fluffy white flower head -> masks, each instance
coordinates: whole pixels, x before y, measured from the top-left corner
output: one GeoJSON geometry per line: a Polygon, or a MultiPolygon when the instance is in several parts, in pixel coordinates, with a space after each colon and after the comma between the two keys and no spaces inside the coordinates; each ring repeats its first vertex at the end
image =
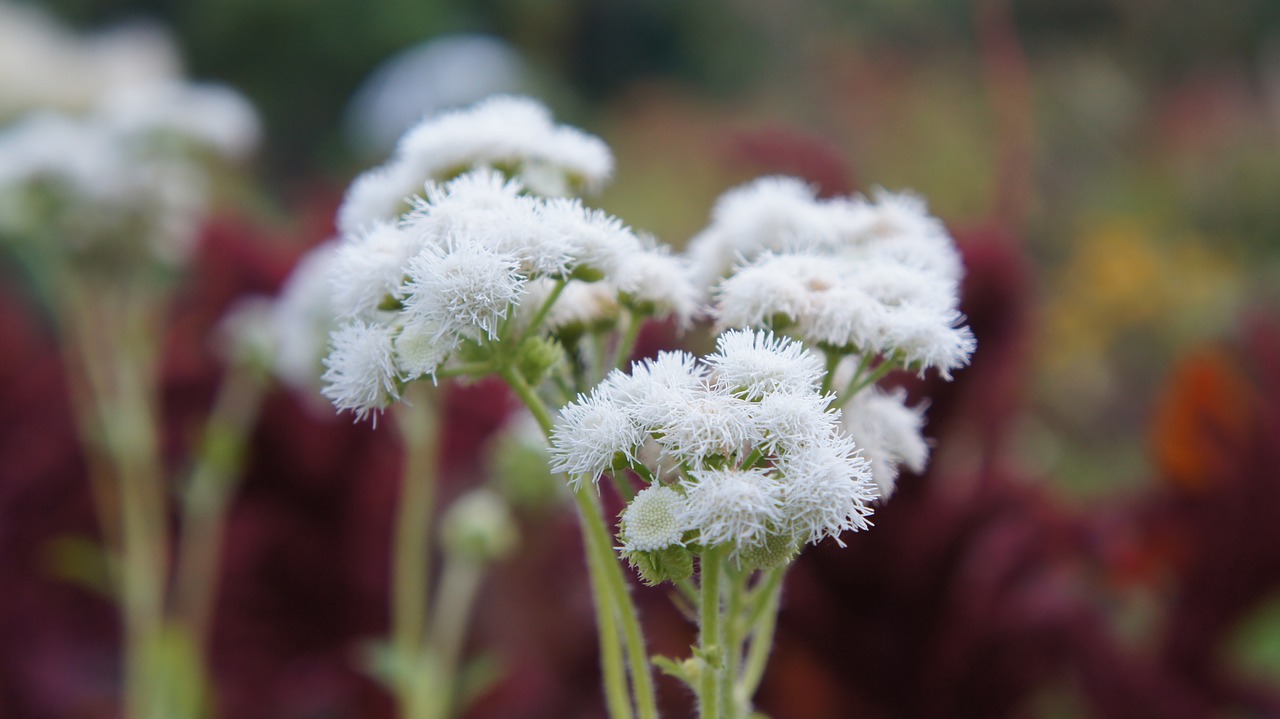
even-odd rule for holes
{"type": "Polygon", "coordinates": [[[696,470],[690,473],[690,480],[685,483],[687,525],[698,530],[700,543],[710,546],[726,544],[739,548],[763,545],[770,535],[776,533],[784,517],[782,485],[761,469],[741,470],[722,469],[718,470],[696,470]]]}
{"type": "Polygon", "coordinates": [[[346,318],[367,317],[374,315],[386,297],[399,298],[402,293],[401,286],[406,276],[408,261],[421,250],[421,245],[397,225],[390,222],[376,222],[355,234],[347,236],[337,249],[330,274],[333,294],[333,304],[339,315],[346,318]]]}
{"type": "Polygon", "coordinates": [[[568,255],[573,258],[571,268],[591,271],[607,279],[617,280],[626,264],[643,250],[643,245],[640,239],[618,219],[599,210],[588,208],[577,199],[553,198],[538,206],[538,218],[541,231],[546,233],[546,242],[566,247],[568,255]]]}
{"type": "Polygon", "coordinates": [[[842,434],[808,447],[806,451],[784,455],[779,463],[779,468],[786,479],[782,485],[792,534],[806,543],[816,543],[827,537],[832,537],[843,546],[840,536],[843,532],[865,530],[869,525],[866,518],[873,513],[872,504],[878,496],[866,459],[860,456],[852,440],[842,434]]]}
{"type": "Polygon", "coordinates": [[[501,95],[490,98],[471,107],[428,118],[405,134],[397,149],[398,154],[417,167],[426,179],[446,179],[471,167],[501,167],[521,176],[534,191],[544,195],[566,195],[576,187],[593,192],[603,186],[612,172],[613,158],[606,145],[599,139],[568,126],[556,125],[546,107],[531,98],[501,95]]]}
{"type": "Polygon", "coordinates": [[[564,408],[552,436],[552,471],[567,474],[575,487],[584,476],[597,482],[604,473],[611,471],[615,459],[619,454],[631,459],[646,437],[645,429],[634,422],[628,409],[603,393],[593,391],[590,396],[579,396],[577,400],[564,408]]]}
{"type": "Polygon", "coordinates": [[[727,191],[716,202],[709,227],[690,241],[688,253],[694,266],[696,280],[704,287],[710,287],[716,279],[728,272],[735,263],[744,259],[749,260],[766,251],[784,251],[800,241],[832,245],[840,226],[832,222],[827,204],[817,198],[814,189],[798,178],[781,176],[766,176],[727,191]]]}
{"type": "Polygon", "coordinates": [[[444,249],[429,245],[408,262],[408,281],[405,286],[404,313],[408,323],[438,327],[440,334],[450,333],[475,340],[481,337],[497,338],[500,325],[512,305],[519,302],[526,280],[518,271],[519,265],[514,257],[493,251],[482,245],[469,243],[462,237],[457,237],[444,249]]]}
{"type": "Polygon", "coordinates": [[[339,411],[352,410],[359,421],[371,413],[385,408],[398,397],[397,380],[392,333],[389,327],[357,321],[341,327],[330,335],[331,349],[324,362],[326,369],[322,379],[327,384],[322,391],[339,411]]]}
{"type": "Polygon", "coordinates": [[[714,371],[716,385],[730,392],[741,393],[747,400],[759,400],[767,395],[781,392],[786,393],[816,392],[820,385],[824,371],[822,360],[799,343],[784,337],[776,337],[772,331],[730,330],[720,335],[716,341],[717,352],[707,358],[706,362],[714,371]]]}
{"type": "Polygon", "coordinates": [[[681,327],[687,327],[699,311],[699,292],[693,283],[688,267],[681,259],[663,251],[647,248],[631,255],[618,266],[616,281],[618,286],[633,303],[650,307],[657,318],[673,316],[681,327]]]}

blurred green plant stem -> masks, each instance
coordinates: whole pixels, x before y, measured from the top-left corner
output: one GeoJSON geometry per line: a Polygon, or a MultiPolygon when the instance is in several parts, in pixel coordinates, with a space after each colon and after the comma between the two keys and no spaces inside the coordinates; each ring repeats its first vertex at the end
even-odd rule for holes
{"type": "Polygon", "coordinates": [[[170,534],[173,488],[167,484],[160,450],[159,357],[169,295],[166,284],[112,282],[76,273],[60,279],[52,293],[78,426],[85,449],[115,597],[119,602],[124,640],[123,673],[124,716],[134,719],[179,719],[208,716],[211,693],[205,664],[225,517],[242,463],[244,446],[256,418],[263,378],[251,368],[236,368],[224,379],[177,513],[182,540],[174,547],[170,534]]]}

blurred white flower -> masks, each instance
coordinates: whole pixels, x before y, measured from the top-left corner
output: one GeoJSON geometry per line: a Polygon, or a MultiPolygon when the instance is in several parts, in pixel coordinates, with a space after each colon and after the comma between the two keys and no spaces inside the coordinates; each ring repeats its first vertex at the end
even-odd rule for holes
{"type": "Polygon", "coordinates": [[[928,462],[929,447],[922,433],[924,421],[923,406],[913,407],[906,406],[906,392],[902,388],[887,393],[874,386],[860,391],[845,405],[842,421],[843,430],[855,441],[870,464],[870,468],[881,500],[889,498],[894,490],[902,466],[916,473],[923,472],[928,462]]]}
{"type": "Polygon", "coordinates": [[[250,155],[259,143],[261,130],[256,112],[248,100],[236,91],[224,85],[174,81],[130,85],[106,94],[97,110],[107,127],[124,136],[141,137],[157,135],[171,136],[205,147],[219,155],[231,159],[242,159],[250,155]]]}
{"type": "Polygon", "coordinates": [[[286,280],[273,304],[271,321],[275,347],[272,357],[272,369],[279,378],[295,389],[309,393],[318,392],[323,371],[323,360],[330,330],[336,325],[337,318],[330,288],[330,272],[336,260],[337,242],[330,240],[313,248],[301,257],[286,280]]]}
{"type": "Polygon", "coordinates": [[[410,199],[422,191],[424,182],[414,168],[403,162],[393,161],[364,172],[355,178],[349,187],[339,208],[335,222],[339,232],[344,236],[357,234],[372,225],[382,222],[394,222],[409,209],[410,199]]]}
{"type": "Polygon", "coordinates": [[[473,167],[501,167],[522,178],[532,191],[545,196],[569,195],[576,186],[587,192],[595,192],[607,182],[613,170],[613,157],[602,141],[575,128],[556,124],[547,108],[531,98],[498,94],[469,108],[447,112],[428,118],[404,134],[396,152],[420,170],[425,178],[443,180],[473,167]]]}
{"type": "Polygon", "coordinates": [[[330,271],[333,305],[338,315],[345,318],[374,317],[386,298],[400,299],[402,294],[401,286],[406,278],[408,261],[422,250],[422,244],[414,240],[412,235],[392,222],[377,222],[356,233],[349,235],[338,244],[330,271]]]}
{"type": "Polygon", "coordinates": [[[692,280],[688,267],[682,258],[671,254],[664,248],[660,248],[648,243],[647,247],[628,256],[617,267],[614,281],[630,303],[644,307],[657,318],[673,317],[681,328],[687,328],[700,310],[699,294],[692,280]]]}
{"type": "Polygon", "coordinates": [[[0,2],[0,120],[33,110],[85,112],[94,107],[104,95],[132,86],[174,80],[181,76],[181,63],[174,41],[164,29],[154,24],[135,22],[88,34],[77,34],[37,7],[26,3],[0,2]]]}

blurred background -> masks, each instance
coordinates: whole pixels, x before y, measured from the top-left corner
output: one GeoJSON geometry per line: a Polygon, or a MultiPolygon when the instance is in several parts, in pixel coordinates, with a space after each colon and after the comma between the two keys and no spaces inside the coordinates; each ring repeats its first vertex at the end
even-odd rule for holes
{"type": "MultiPolygon", "coordinates": [[[[969,266],[963,305],[980,342],[974,363],[952,382],[903,380],[932,401],[927,432],[938,443],[927,475],[905,478],[870,533],[804,553],[787,581],[776,651],[759,698],[772,717],[1280,717],[1280,4],[1270,0],[934,0],[774,3],[759,0],[365,1],[231,0],[5,3],[0,36],[19,27],[16,13],[41,12],[85,35],[164,28],[187,75],[234,85],[261,111],[265,135],[250,180],[223,200],[202,231],[194,268],[178,295],[163,365],[167,452],[181,458],[221,373],[209,337],[237,296],[276,289],[302,251],[333,235],[332,216],[351,177],[386,158],[400,132],[423,114],[505,90],[541,97],[561,119],[603,137],[617,156],[616,180],[593,203],[678,247],[703,227],[718,194],[761,173],[798,174],[831,196],[881,187],[919,191],[955,234],[969,266]]],[[[327,416],[282,390],[269,397],[251,443],[245,484],[232,509],[213,635],[213,671],[220,717],[389,717],[388,695],[362,669],[361,643],[386,633],[387,548],[400,459],[394,433],[327,416]]],[[[0,717],[109,717],[116,711],[118,634],[112,605],[67,572],[63,540],[97,533],[53,334],[12,262],[0,263],[0,717]]],[[[524,544],[483,590],[470,646],[491,659],[495,678],[469,710],[472,717],[596,717],[602,712],[591,615],[572,514],[548,509],[521,516],[524,544]]],[[[484,384],[450,392],[445,491],[455,493],[489,469],[484,448],[512,403],[484,384]]],[[[656,653],[681,654],[691,634],[659,589],[637,589],[656,653]]],[[[0,122],[25,110],[20,79],[35,72],[11,42],[0,55],[0,122]]],[[[662,700],[671,717],[689,713],[689,699],[675,683],[661,684],[662,700]]],[[[648,351],[681,343],[667,327],[645,333],[648,351]]]]}

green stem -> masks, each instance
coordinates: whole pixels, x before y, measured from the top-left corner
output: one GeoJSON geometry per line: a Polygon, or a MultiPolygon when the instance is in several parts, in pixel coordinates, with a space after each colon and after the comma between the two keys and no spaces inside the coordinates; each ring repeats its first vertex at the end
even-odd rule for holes
{"type": "Polygon", "coordinates": [[[872,371],[864,377],[861,366],[859,372],[854,375],[846,389],[836,400],[833,407],[841,407],[865,388],[879,381],[898,365],[887,358],[872,371]]]}
{"type": "Polygon", "coordinates": [[[632,701],[628,691],[624,655],[619,618],[608,581],[609,567],[612,557],[604,558],[597,549],[598,541],[596,537],[603,528],[599,509],[590,490],[581,488],[573,492],[583,529],[587,561],[598,628],[604,688],[609,715],[613,719],[628,719],[633,716],[632,701]]]}
{"type": "Polygon", "coordinates": [[[155,659],[163,638],[167,553],[166,505],[160,467],[156,409],[155,337],[159,334],[159,320],[149,299],[118,288],[80,287],[74,277],[65,289],[65,325],[73,329],[72,337],[65,338],[77,349],[79,370],[84,372],[90,400],[92,419],[82,420],[82,426],[92,426],[89,451],[100,451],[110,466],[109,481],[113,485],[119,518],[119,557],[118,586],[124,629],[124,715],[133,719],[160,717],[170,712],[163,706],[164,666],[155,659]]]}
{"type": "Polygon", "coordinates": [[[780,601],[781,589],[786,570],[785,566],[769,570],[762,585],[754,591],[756,603],[750,619],[749,646],[742,674],[735,689],[735,702],[744,708],[749,706],[763,676],[768,657],[772,648],[780,601]]]}
{"type": "MultiPolygon", "coordinates": [[[[618,687],[616,676],[612,687],[609,670],[610,652],[614,650],[609,635],[616,632],[615,621],[619,622],[625,642],[638,716],[642,719],[657,719],[656,695],[647,653],[635,606],[630,597],[621,565],[614,555],[611,538],[595,495],[587,488],[573,492],[582,523],[584,540],[596,603],[597,621],[599,625],[607,695],[612,696],[619,692],[626,693],[625,680],[618,687]]],[[[545,405],[514,368],[507,367],[500,374],[531,412],[549,441],[554,427],[554,421],[545,405]]]]}
{"type": "Polygon", "coordinates": [[[699,719],[724,719],[721,688],[725,672],[725,652],[720,591],[720,581],[726,548],[713,547],[705,550],[701,555],[700,564],[699,648],[703,663],[697,691],[699,700],[699,719]]]}
{"type": "Polygon", "coordinates": [[[825,359],[825,368],[819,392],[820,395],[826,395],[831,389],[834,374],[843,356],[839,353],[824,349],[823,352],[825,359]]]}
{"type": "Polygon", "coordinates": [[[626,311],[627,323],[626,329],[616,345],[612,361],[605,367],[622,369],[630,357],[645,319],[637,316],[630,310],[626,311]]]}
{"type": "Polygon", "coordinates": [[[742,462],[739,468],[742,470],[748,470],[753,468],[764,458],[764,451],[760,446],[756,446],[752,450],[742,462]]]}
{"type": "Polygon", "coordinates": [[[510,346],[517,347],[532,333],[536,332],[554,304],[567,286],[568,280],[564,279],[557,279],[551,292],[538,309],[528,325],[521,331],[520,335],[510,346]]]}
{"type": "Polygon", "coordinates": [[[493,368],[491,363],[486,361],[463,364],[445,368],[439,368],[433,376],[437,379],[449,378],[462,376],[467,377],[479,377],[490,374],[493,368]]]}
{"type": "Polygon", "coordinates": [[[721,686],[722,700],[730,717],[746,718],[745,706],[740,706],[732,689],[739,675],[747,626],[743,608],[746,592],[746,584],[751,572],[727,565],[726,570],[728,575],[724,633],[725,639],[726,666],[721,686]]]}
{"type": "Polygon", "coordinates": [[[398,670],[394,684],[403,717],[416,719],[425,715],[424,709],[416,699],[415,685],[418,680],[409,669],[422,650],[429,590],[430,530],[435,497],[438,448],[436,407],[429,393],[432,388],[417,382],[409,388],[416,393],[411,402],[396,405],[396,417],[404,448],[401,495],[397,508],[393,553],[392,602],[392,644],[398,670]]]}
{"type": "Polygon", "coordinates": [[[427,636],[428,652],[435,658],[433,682],[438,689],[431,698],[431,711],[422,715],[430,719],[445,719],[453,714],[457,697],[456,674],[462,647],[472,608],[483,574],[483,566],[463,557],[451,556],[446,559],[439,586],[439,594],[435,603],[430,632],[427,636]]]}
{"type": "Polygon", "coordinates": [[[242,467],[245,448],[255,423],[263,391],[263,375],[255,369],[238,366],[230,368],[222,383],[205,427],[198,460],[182,498],[181,530],[174,588],[174,612],[202,656],[207,646],[216,594],[221,548],[228,507],[242,467]]]}

